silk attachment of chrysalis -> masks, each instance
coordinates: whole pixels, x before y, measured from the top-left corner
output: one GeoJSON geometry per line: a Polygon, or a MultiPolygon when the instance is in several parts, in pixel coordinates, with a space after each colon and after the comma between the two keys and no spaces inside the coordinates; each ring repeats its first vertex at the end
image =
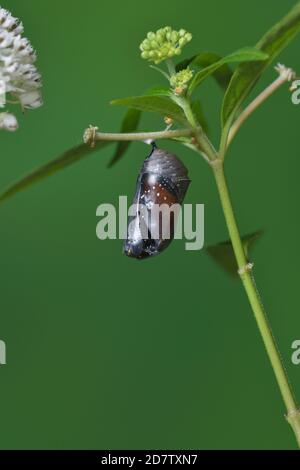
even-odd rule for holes
{"type": "Polygon", "coordinates": [[[127,239],[124,244],[124,253],[128,256],[138,259],[144,259],[158,254],[167,248],[173,239],[176,225],[176,220],[186,193],[190,183],[187,170],[179,158],[165,150],[157,148],[156,144],[152,141],[152,150],[149,156],[145,159],[140,173],[138,177],[136,191],[133,203],[131,207],[128,219],[127,239]]]}

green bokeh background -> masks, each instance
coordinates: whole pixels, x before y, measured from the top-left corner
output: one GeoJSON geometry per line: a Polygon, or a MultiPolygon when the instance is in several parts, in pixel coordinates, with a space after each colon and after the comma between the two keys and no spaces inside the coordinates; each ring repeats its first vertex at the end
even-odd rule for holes
{"type": "MultiPolygon", "coordinates": [[[[284,419],[284,407],[242,287],[219,269],[203,250],[199,252],[184,251],[184,241],[175,241],[163,255],[148,262],[137,262],[122,256],[122,241],[98,241],[95,235],[96,207],[103,202],[117,203],[120,194],[132,197],[138,171],[148,150],[142,143],[135,143],[122,161],[110,171],[106,168],[113,149],[100,152],[16,196],[0,207],[1,285],[0,337],[7,343],[7,366],[0,366],[1,428],[0,448],[5,449],[190,449],[295,449],[294,437],[284,419]]],[[[45,106],[20,118],[20,130],[15,134],[1,133],[0,182],[1,188],[17,177],[81,141],[83,129],[92,123],[107,131],[118,131],[124,110],[107,104],[111,99],[140,93],[151,86],[163,84],[163,79],[139,57],[138,45],[147,31],[169,24],[176,28],[184,27],[194,33],[193,42],[185,48],[187,56],[205,49],[225,54],[241,47],[255,44],[262,34],[294,4],[293,0],[269,1],[213,0],[104,2],[87,0],[81,4],[71,1],[9,0],[1,3],[24,21],[26,33],[39,53],[39,67],[43,75],[45,106]]],[[[245,126],[232,146],[227,165],[227,173],[241,231],[245,233],[264,227],[265,235],[257,244],[253,253],[258,283],[291,380],[300,398],[300,368],[291,364],[291,343],[300,337],[299,300],[299,120],[300,108],[291,104],[287,87],[283,87],[245,126]]],[[[227,239],[227,234],[212,175],[203,161],[188,150],[172,144],[165,144],[180,155],[189,168],[192,184],[185,202],[205,204],[205,245],[227,239]]],[[[203,107],[209,118],[214,139],[218,136],[218,112],[222,95],[215,82],[208,80],[200,90],[203,107]]],[[[279,59],[300,72],[299,36],[279,59]]],[[[160,129],[163,123],[155,116],[146,116],[142,125],[148,129],[160,129]]],[[[259,90],[276,75],[270,69],[259,84],[259,90]]]]}

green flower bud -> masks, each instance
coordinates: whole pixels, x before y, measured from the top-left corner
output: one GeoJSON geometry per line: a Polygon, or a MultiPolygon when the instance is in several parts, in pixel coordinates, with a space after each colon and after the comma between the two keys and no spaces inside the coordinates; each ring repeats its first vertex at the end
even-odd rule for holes
{"type": "Polygon", "coordinates": [[[157,33],[156,36],[156,40],[160,45],[164,42],[165,38],[165,36],[161,33],[157,33]]]}
{"type": "Polygon", "coordinates": [[[147,50],[151,49],[151,45],[148,40],[144,40],[142,44],[141,45],[141,49],[143,50],[147,50]]]}
{"type": "Polygon", "coordinates": [[[177,44],[176,43],[178,40],[179,35],[178,32],[174,31],[171,34],[171,41],[173,44],[177,44]]]}
{"type": "Polygon", "coordinates": [[[154,50],[154,49],[158,49],[159,45],[157,41],[153,40],[151,42],[151,49],[154,50]]]}

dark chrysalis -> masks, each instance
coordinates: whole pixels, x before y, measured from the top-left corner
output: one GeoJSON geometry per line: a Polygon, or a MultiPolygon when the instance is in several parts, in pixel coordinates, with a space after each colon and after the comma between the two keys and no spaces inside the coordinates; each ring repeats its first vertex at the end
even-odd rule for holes
{"type": "Polygon", "coordinates": [[[137,181],[137,186],[132,208],[128,221],[127,239],[124,244],[124,253],[128,256],[138,259],[144,259],[158,254],[168,247],[174,237],[174,233],[176,221],[176,212],[169,211],[168,219],[164,221],[164,212],[154,211],[155,208],[171,208],[182,204],[184,198],[190,182],[187,169],[175,155],[171,154],[164,150],[158,148],[153,141],[151,153],[145,160],[137,181]],[[167,237],[165,226],[167,223],[167,237]]]}

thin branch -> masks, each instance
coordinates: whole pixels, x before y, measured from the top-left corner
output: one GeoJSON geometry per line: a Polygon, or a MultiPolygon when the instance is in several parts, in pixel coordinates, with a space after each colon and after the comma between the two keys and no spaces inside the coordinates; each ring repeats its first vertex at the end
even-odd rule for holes
{"type": "Polygon", "coordinates": [[[84,133],[84,142],[93,146],[96,141],[141,141],[178,138],[179,137],[188,137],[193,135],[194,131],[190,129],[167,130],[155,132],[128,133],[103,133],[97,132],[98,128],[90,126],[84,133]]]}
{"type": "Polygon", "coordinates": [[[163,70],[158,67],[154,66],[155,65],[150,65],[150,69],[151,68],[157,71],[163,75],[168,81],[170,80],[170,76],[163,70]]]}
{"type": "Polygon", "coordinates": [[[237,133],[243,124],[254,111],[268,98],[280,87],[285,83],[290,81],[295,78],[295,74],[293,70],[282,65],[278,64],[274,69],[279,73],[279,77],[273,82],[261,93],[250,103],[240,115],[234,123],[231,128],[229,134],[227,142],[227,149],[237,133]]]}
{"type": "Polygon", "coordinates": [[[170,77],[171,77],[176,74],[176,70],[173,62],[172,59],[167,59],[167,61],[166,61],[170,77]]]}

